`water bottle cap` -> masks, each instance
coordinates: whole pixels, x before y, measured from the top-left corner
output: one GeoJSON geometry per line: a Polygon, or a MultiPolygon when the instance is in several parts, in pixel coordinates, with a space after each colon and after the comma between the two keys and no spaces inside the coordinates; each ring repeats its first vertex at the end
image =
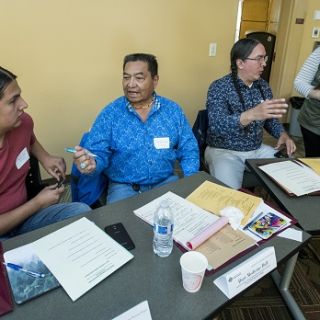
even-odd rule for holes
{"type": "Polygon", "coordinates": [[[161,201],[160,206],[160,207],[165,208],[169,207],[169,201],[166,199],[165,199],[161,201]]]}

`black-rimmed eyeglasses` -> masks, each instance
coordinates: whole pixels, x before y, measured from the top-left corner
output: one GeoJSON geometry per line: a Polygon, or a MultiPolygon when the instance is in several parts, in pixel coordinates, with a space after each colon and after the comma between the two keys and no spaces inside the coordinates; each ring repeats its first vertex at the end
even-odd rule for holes
{"type": "Polygon", "coordinates": [[[246,58],[243,60],[252,60],[256,61],[260,63],[264,62],[267,63],[269,57],[267,56],[258,56],[255,58],[246,58]]]}

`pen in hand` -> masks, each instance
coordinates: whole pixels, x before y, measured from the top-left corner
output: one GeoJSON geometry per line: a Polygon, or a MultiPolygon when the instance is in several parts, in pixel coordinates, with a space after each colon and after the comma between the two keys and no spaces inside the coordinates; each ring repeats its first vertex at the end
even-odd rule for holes
{"type": "Polygon", "coordinates": [[[24,272],[26,274],[33,277],[38,278],[43,278],[47,275],[46,274],[42,273],[40,273],[32,271],[25,269],[21,266],[13,263],[9,263],[3,262],[4,265],[13,270],[18,271],[24,272]]]}
{"type": "MultiPolygon", "coordinates": [[[[67,148],[65,148],[65,152],[72,153],[78,152],[77,151],[77,150],[73,148],[69,147],[67,148]]],[[[96,157],[98,156],[94,154],[89,151],[88,150],[87,155],[89,155],[91,157],[96,157]]]]}

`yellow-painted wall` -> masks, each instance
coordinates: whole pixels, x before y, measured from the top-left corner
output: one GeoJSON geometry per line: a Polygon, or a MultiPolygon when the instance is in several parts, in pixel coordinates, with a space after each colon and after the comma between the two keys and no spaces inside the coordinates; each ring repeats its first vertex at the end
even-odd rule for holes
{"type": "MultiPolygon", "coordinates": [[[[282,4],[280,20],[280,27],[277,35],[276,52],[276,57],[271,74],[270,83],[275,97],[283,97],[288,99],[293,96],[297,95],[293,85],[294,80],[297,74],[305,60],[312,51],[315,41],[320,41],[320,38],[315,39],[311,37],[313,27],[320,27],[320,21],[313,20],[313,14],[315,10],[320,10],[319,0],[283,0],[282,4]],[[304,24],[297,24],[297,19],[304,19],[304,24]]],[[[290,122],[291,116],[291,108],[283,122],[290,122]]]]}
{"type": "MultiPolygon", "coordinates": [[[[305,20],[302,39],[302,42],[300,46],[299,57],[297,64],[296,74],[298,72],[306,59],[309,56],[313,49],[315,41],[320,42],[320,37],[316,38],[312,38],[312,31],[314,27],[320,28],[320,20],[314,20],[313,15],[315,10],[320,10],[320,4],[319,0],[307,0],[307,9],[305,13],[305,20]]],[[[292,92],[296,95],[298,93],[295,91],[292,92]]]]}
{"type": "Polygon", "coordinates": [[[222,2],[217,0],[138,0],[134,1],[124,0],[113,1],[109,0],[1,0],[0,32],[1,40],[0,50],[1,54],[0,64],[17,74],[19,83],[23,91],[23,96],[30,105],[28,110],[35,122],[35,131],[41,143],[53,154],[64,156],[70,168],[71,156],[63,153],[64,146],[72,146],[77,144],[83,132],[87,131],[102,107],[122,94],[121,80],[122,76],[122,61],[125,54],[136,52],[149,52],[158,56],[160,81],[157,92],[181,103],[192,125],[198,110],[204,107],[208,87],[211,81],[220,77],[229,71],[229,52],[234,40],[238,0],[230,0],[222,2]],[[209,42],[217,42],[217,57],[208,57],[209,42]]]}
{"type": "MultiPolygon", "coordinates": [[[[303,40],[303,36],[304,24],[296,24],[296,18],[304,18],[307,10],[307,5],[306,1],[296,0],[283,0],[281,10],[279,31],[277,35],[276,46],[276,58],[272,67],[270,82],[275,97],[288,98],[292,95],[292,91],[293,81],[296,74],[296,67],[303,40]]],[[[283,120],[286,122],[289,118],[283,120]]]]}

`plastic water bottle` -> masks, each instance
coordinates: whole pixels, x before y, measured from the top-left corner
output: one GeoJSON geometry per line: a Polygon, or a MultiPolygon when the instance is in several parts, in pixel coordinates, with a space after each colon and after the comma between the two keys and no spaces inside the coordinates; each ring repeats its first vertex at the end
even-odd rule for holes
{"type": "Polygon", "coordinates": [[[173,245],[173,228],[174,224],[173,215],[167,200],[162,200],[159,207],[156,211],[154,215],[154,228],[153,249],[154,253],[161,257],[166,257],[170,255],[172,251],[173,245]]]}

